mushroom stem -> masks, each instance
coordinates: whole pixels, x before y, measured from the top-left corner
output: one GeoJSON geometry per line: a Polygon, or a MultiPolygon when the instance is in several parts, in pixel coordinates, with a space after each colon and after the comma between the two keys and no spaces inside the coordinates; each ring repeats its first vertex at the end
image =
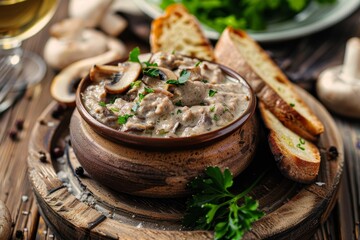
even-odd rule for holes
{"type": "Polygon", "coordinates": [[[341,77],[344,81],[351,83],[355,81],[359,81],[360,79],[360,38],[351,38],[347,43],[346,48],[343,67],[341,77]]]}

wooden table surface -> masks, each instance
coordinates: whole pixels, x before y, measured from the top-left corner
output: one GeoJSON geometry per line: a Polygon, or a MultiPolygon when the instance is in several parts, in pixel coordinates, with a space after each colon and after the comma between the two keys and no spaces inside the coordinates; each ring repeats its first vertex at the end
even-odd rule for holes
{"type": "MultiPolygon", "coordinates": [[[[26,162],[28,145],[32,128],[38,117],[48,104],[52,101],[49,90],[50,84],[55,72],[49,67],[45,76],[41,83],[28,89],[23,97],[9,110],[0,116],[0,200],[4,201],[10,211],[13,220],[12,239],[20,238],[29,239],[56,239],[39,214],[33,194],[28,182],[26,162]],[[16,120],[24,120],[24,129],[19,132],[18,140],[14,141],[9,137],[9,131],[15,128],[16,120]]],[[[315,80],[319,73],[326,67],[340,64],[343,58],[345,41],[350,37],[355,36],[360,37],[360,10],[357,10],[353,15],[335,26],[311,36],[278,44],[271,44],[263,45],[293,81],[313,93],[315,80]]],[[[339,199],[329,219],[321,226],[312,239],[359,239],[360,183],[360,121],[343,118],[333,115],[343,137],[345,148],[345,164],[343,176],[339,192],[339,199]]],[[[133,28],[140,29],[144,26],[144,33],[145,37],[149,23],[144,16],[135,17],[128,14],[121,13],[131,21],[130,26],[119,38],[125,42],[129,50],[137,45],[145,52],[149,49],[147,41],[134,34],[133,28]]],[[[67,1],[62,1],[51,23],[35,36],[24,42],[24,48],[42,55],[44,46],[49,36],[48,31],[50,24],[66,17],[67,13],[67,1]]],[[[360,101],[360,97],[356,101],[360,101]]]]}

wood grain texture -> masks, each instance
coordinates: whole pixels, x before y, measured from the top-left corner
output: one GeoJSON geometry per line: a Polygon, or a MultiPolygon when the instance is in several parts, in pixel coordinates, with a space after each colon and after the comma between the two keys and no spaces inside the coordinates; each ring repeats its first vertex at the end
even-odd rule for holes
{"type": "MultiPolygon", "coordinates": [[[[80,166],[70,147],[67,147],[68,161],[62,157],[57,158],[53,156],[49,162],[45,163],[40,162],[37,153],[40,149],[51,153],[52,149],[56,146],[64,145],[71,112],[66,112],[61,121],[52,118],[51,113],[56,106],[52,103],[40,118],[48,124],[43,125],[37,124],[33,130],[32,141],[29,148],[30,154],[28,159],[30,179],[41,210],[45,219],[57,233],[60,238],[71,239],[95,237],[101,239],[212,239],[212,233],[204,231],[188,231],[181,228],[180,222],[184,208],[184,199],[154,199],[138,197],[116,193],[100,185],[86,173],[82,176],[74,175],[74,169],[80,166]],[[55,171],[61,171],[67,173],[67,186],[63,188],[55,171]],[[44,142],[43,137],[52,139],[44,142]]],[[[320,137],[319,144],[323,150],[321,168],[317,181],[325,184],[316,184],[304,185],[296,183],[284,178],[277,169],[273,159],[264,143],[259,147],[265,150],[260,151],[253,162],[235,181],[235,191],[240,190],[246,187],[264,170],[269,169],[264,179],[253,190],[250,194],[259,200],[261,208],[267,215],[254,224],[253,229],[246,234],[244,239],[261,239],[265,238],[288,239],[298,239],[311,236],[319,225],[326,220],[336,200],[338,186],[344,161],[342,141],[334,122],[323,107],[304,91],[299,90],[301,94],[325,124],[326,132],[320,137]],[[329,161],[325,150],[331,146],[336,146],[340,154],[336,160],[329,161]]]]}

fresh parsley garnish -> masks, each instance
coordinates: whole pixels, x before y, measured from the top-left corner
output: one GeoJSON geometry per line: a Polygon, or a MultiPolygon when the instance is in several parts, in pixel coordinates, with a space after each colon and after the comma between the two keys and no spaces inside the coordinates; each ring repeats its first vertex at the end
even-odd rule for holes
{"type": "Polygon", "coordinates": [[[177,110],[177,114],[179,114],[183,112],[181,111],[183,110],[179,109],[177,110]]]}
{"type": "Polygon", "coordinates": [[[129,57],[129,61],[133,62],[137,62],[140,63],[139,57],[140,53],[140,49],[141,48],[138,47],[134,48],[131,52],[130,50],[129,57]]]}
{"type": "Polygon", "coordinates": [[[288,104],[291,106],[289,107],[294,107],[296,105],[293,103],[288,104]]]}
{"type": "Polygon", "coordinates": [[[164,130],[166,129],[160,129],[158,133],[160,135],[164,135],[168,133],[169,131],[164,130]]]}
{"type": "Polygon", "coordinates": [[[137,81],[131,83],[130,86],[131,88],[135,87],[139,87],[140,86],[142,81],[141,80],[137,80],[137,81]]]}
{"type": "Polygon", "coordinates": [[[197,67],[203,62],[199,61],[195,64],[195,67],[197,67]]]}
{"type": "Polygon", "coordinates": [[[246,196],[258,183],[264,175],[263,174],[250,186],[242,192],[236,195],[232,194],[229,189],[233,184],[233,177],[229,169],[225,169],[223,173],[218,167],[208,167],[205,171],[205,175],[194,179],[189,185],[195,194],[187,202],[187,208],[183,222],[184,226],[194,229],[214,230],[215,235],[215,239],[241,239],[245,232],[251,228],[252,223],[264,216],[264,213],[258,209],[259,205],[258,201],[254,200],[250,197],[246,196]]]}
{"type": "Polygon", "coordinates": [[[299,139],[299,143],[295,146],[304,151],[305,149],[304,144],[305,146],[305,140],[304,139],[300,137],[299,139]]]}
{"type": "Polygon", "coordinates": [[[158,64],[156,63],[151,63],[147,61],[143,62],[143,64],[147,67],[158,67],[158,64]]]}
{"type": "Polygon", "coordinates": [[[175,105],[178,106],[183,106],[182,101],[180,100],[176,102],[175,105]]]}
{"type": "Polygon", "coordinates": [[[138,95],[140,103],[142,101],[145,96],[144,94],[140,93],[138,95]]]}
{"type": "Polygon", "coordinates": [[[210,89],[209,92],[209,96],[212,97],[217,93],[217,91],[212,89],[210,89]]]}
{"type": "Polygon", "coordinates": [[[117,98],[117,96],[114,96],[110,101],[109,103],[112,104],[114,104],[117,98]]]}
{"type": "Polygon", "coordinates": [[[208,80],[204,79],[200,80],[204,83],[208,83],[208,80]]]}
{"type": "Polygon", "coordinates": [[[154,93],[154,90],[151,88],[145,87],[145,92],[148,93],[154,93]]]}
{"type": "Polygon", "coordinates": [[[117,119],[118,124],[126,124],[126,123],[128,119],[128,118],[133,117],[133,115],[127,114],[123,115],[118,116],[118,121],[117,119]]]}
{"type": "Polygon", "coordinates": [[[184,84],[188,79],[189,78],[191,73],[185,69],[183,69],[180,74],[180,76],[178,80],[180,84],[184,84]]]}
{"type": "Polygon", "coordinates": [[[215,114],[214,113],[213,120],[218,121],[219,119],[217,115],[215,114]]]}
{"type": "Polygon", "coordinates": [[[215,108],[215,104],[214,106],[210,107],[210,112],[214,112],[215,108]]]}
{"type": "Polygon", "coordinates": [[[110,110],[114,112],[119,112],[119,109],[114,107],[110,108],[110,110]]]}
{"type": "Polygon", "coordinates": [[[183,69],[180,73],[180,78],[179,76],[178,80],[171,79],[166,81],[167,84],[182,85],[186,84],[185,83],[189,78],[191,74],[191,72],[190,72],[185,69],[183,69]]]}
{"type": "Polygon", "coordinates": [[[144,69],[143,70],[143,74],[150,77],[155,77],[153,78],[159,77],[159,73],[160,73],[159,69],[155,68],[146,68],[144,69]]]}
{"type": "Polygon", "coordinates": [[[101,100],[98,104],[102,107],[106,107],[106,103],[102,101],[101,100]]]}

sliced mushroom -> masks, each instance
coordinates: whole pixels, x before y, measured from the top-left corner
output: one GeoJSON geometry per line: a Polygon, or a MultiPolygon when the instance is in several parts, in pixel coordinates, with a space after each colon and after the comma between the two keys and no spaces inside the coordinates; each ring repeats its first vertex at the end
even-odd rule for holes
{"type": "Polygon", "coordinates": [[[177,78],[177,77],[174,72],[169,69],[161,67],[149,67],[152,68],[157,68],[159,71],[159,73],[161,80],[172,80],[170,79],[176,80],[177,78]]]}
{"type": "Polygon", "coordinates": [[[133,82],[137,79],[141,72],[142,68],[140,64],[141,63],[133,62],[126,62],[120,65],[123,68],[122,75],[119,75],[119,79],[115,78],[115,80],[110,83],[106,84],[105,87],[106,92],[114,94],[117,94],[125,92],[130,86],[132,82],[133,82]]]}
{"type": "Polygon", "coordinates": [[[124,70],[124,69],[119,66],[105,65],[95,65],[91,68],[90,73],[90,79],[93,81],[100,81],[104,79],[108,79],[113,75],[119,73],[124,70]]]}

